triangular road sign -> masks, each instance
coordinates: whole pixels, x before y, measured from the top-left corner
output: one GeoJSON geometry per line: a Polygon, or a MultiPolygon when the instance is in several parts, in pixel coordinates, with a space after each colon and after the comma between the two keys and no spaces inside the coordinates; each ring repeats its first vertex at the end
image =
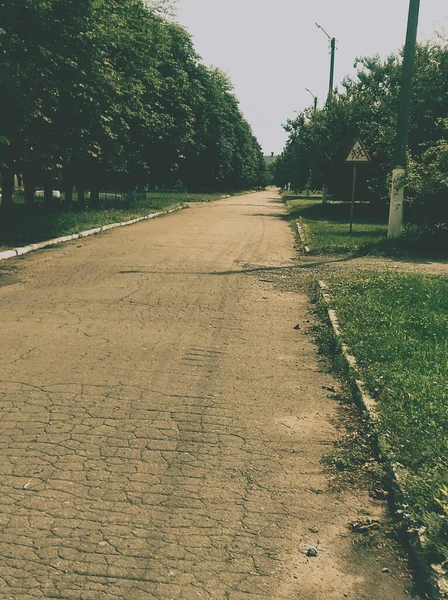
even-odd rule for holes
{"type": "Polygon", "coordinates": [[[353,148],[347,157],[346,162],[370,162],[371,159],[362,141],[358,139],[355,144],[353,148]]]}

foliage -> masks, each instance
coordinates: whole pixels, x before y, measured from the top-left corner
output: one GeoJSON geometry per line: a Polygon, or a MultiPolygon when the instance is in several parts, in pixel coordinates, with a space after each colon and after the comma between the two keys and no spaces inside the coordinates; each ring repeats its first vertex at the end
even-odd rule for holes
{"type": "Polygon", "coordinates": [[[303,238],[302,243],[307,245],[311,254],[324,254],[353,253],[359,255],[391,255],[400,256],[417,253],[421,256],[444,258],[448,257],[448,249],[446,241],[446,232],[444,228],[422,230],[421,226],[406,225],[402,236],[397,240],[387,240],[387,225],[388,207],[371,203],[356,203],[354,209],[353,232],[349,234],[350,208],[347,203],[335,202],[324,204],[318,198],[299,198],[286,192],[283,196],[289,211],[289,218],[301,224],[303,238]]]}
{"type": "Polygon", "coordinates": [[[446,278],[392,273],[377,273],[371,271],[332,276],[329,281],[333,307],[337,309],[343,333],[343,339],[357,359],[360,370],[372,396],[378,401],[379,426],[381,433],[387,440],[390,454],[403,480],[407,499],[410,527],[425,527],[432,559],[448,559],[448,530],[446,520],[446,493],[448,482],[446,453],[448,434],[447,392],[448,388],[448,285],[446,278]]]}
{"type": "Polygon", "coordinates": [[[64,187],[66,202],[71,203],[72,187],[78,188],[81,202],[84,188],[91,189],[92,204],[97,202],[99,188],[108,185],[130,189],[143,184],[162,189],[187,186],[196,189],[242,188],[256,185],[260,179],[261,150],[241,112],[227,77],[215,69],[208,69],[200,63],[189,34],[173,18],[176,2],[171,0],[19,0],[0,4],[0,60],[3,109],[0,114],[0,165],[3,176],[3,199],[11,202],[9,188],[12,173],[23,174],[29,198],[38,183],[48,190],[57,185],[64,187]]]}
{"type": "Polygon", "coordinates": [[[422,154],[419,161],[411,158],[409,162],[409,201],[416,216],[421,222],[448,224],[448,119],[439,119],[440,138],[430,145],[422,154]]]}
{"type": "MultiPolygon", "coordinates": [[[[306,110],[284,124],[289,136],[285,149],[276,164],[276,184],[283,186],[290,182],[295,190],[303,190],[309,181],[312,189],[320,189],[326,184],[331,195],[341,200],[349,200],[351,193],[351,166],[344,162],[356,139],[360,138],[365,142],[373,161],[359,168],[357,196],[364,201],[388,204],[390,189],[390,173],[392,169],[400,88],[401,58],[392,54],[383,61],[378,56],[356,59],[357,73],[355,78],[346,77],[342,83],[343,93],[335,93],[334,98],[321,110],[306,110]]],[[[417,49],[409,140],[409,177],[407,183],[407,219],[421,223],[422,219],[431,225],[438,223],[447,226],[448,198],[446,159],[447,130],[445,117],[448,112],[448,44],[441,38],[418,45],[417,49]]]]}
{"type": "Polygon", "coordinates": [[[229,187],[233,189],[244,189],[252,187],[264,187],[262,181],[264,166],[261,148],[252,134],[250,127],[243,117],[239,109],[237,100],[232,92],[232,85],[226,75],[219,69],[200,66],[193,96],[194,117],[197,124],[192,140],[193,150],[187,154],[182,162],[180,173],[181,178],[190,189],[212,189],[229,187]]]}
{"type": "Polygon", "coordinates": [[[150,12],[154,12],[160,14],[170,17],[174,17],[176,13],[177,6],[178,0],[143,0],[143,2],[146,6],[150,12]]]}
{"type": "Polygon", "coordinates": [[[360,254],[389,252],[393,248],[387,241],[387,226],[384,212],[366,203],[356,205],[352,234],[349,233],[349,219],[350,209],[346,203],[336,202],[323,205],[321,201],[306,200],[287,200],[290,218],[300,222],[303,236],[302,242],[308,246],[311,254],[333,254],[351,252],[360,254]]]}

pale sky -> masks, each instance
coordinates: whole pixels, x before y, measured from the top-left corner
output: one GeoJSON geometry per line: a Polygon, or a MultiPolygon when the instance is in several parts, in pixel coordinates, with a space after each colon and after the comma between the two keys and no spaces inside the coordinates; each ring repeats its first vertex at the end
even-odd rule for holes
{"type": "MultiPolygon", "coordinates": [[[[178,0],[178,21],[188,29],[193,36],[195,47],[205,63],[219,67],[230,75],[242,109],[265,153],[280,153],[286,140],[286,135],[281,125],[288,117],[312,104],[312,98],[304,88],[309,88],[319,99],[320,107],[325,102],[329,81],[329,42],[323,32],[315,26],[316,21],[337,41],[335,68],[335,86],[348,74],[354,74],[353,64],[356,56],[368,56],[378,53],[383,56],[396,51],[404,44],[406,29],[409,0],[178,0]]],[[[434,29],[448,28],[448,9],[446,0],[421,0],[420,10],[419,39],[423,40],[432,37],[434,29]]]]}

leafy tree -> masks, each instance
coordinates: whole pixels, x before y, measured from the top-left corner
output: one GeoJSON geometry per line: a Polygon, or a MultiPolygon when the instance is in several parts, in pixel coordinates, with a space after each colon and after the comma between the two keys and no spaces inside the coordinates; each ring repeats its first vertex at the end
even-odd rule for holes
{"type": "Polygon", "coordinates": [[[408,193],[408,200],[415,220],[420,223],[425,223],[430,227],[441,223],[448,224],[448,119],[440,119],[436,124],[439,128],[439,139],[427,147],[417,161],[412,155],[409,160],[408,193]]]}
{"type": "MultiPolygon", "coordinates": [[[[276,182],[283,185],[290,181],[296,189],[303,189],[309,180],[314,188],[327,186],[333,196],[343,200],[349,200],[351,180],[349,168],[345,163],[346,156],[357,137],[364,141],[372,157],[371,164],[363,166],[363,175],[359,180],[359,195],[370,202],[389,203],[390,175],[395,145],[401,69],[401,58],[392,54],[383,61],[378,56],[357,59],[357,75],[353,78],[345,78],[342,85],[344,93],[336,94],[323,110],[315,111],[308,110],[287,122],[284,128],[290,133],[286,146],[276,165],[276,182]]],[[[445,219],[441,210],[436,218],[433,208],[446,201],[442,174],[436,175],[437,170],[443,166],[446,131],[439,120],[448,114],[448,46],[438,39],[418,45],[416,59],[409,141],[410,177],[408,183],[408,218],[421,220],[425,207],[428,220],[445,219]],[[435,195],[429,200],[430,188],[435,195]],[[426,176],[428,187],[423,183],[426,176]]]]}
{"type": "Polygon", "coordinates": [[[262,155],[260,146],[254,137],[250,127],[240,111],[237,100],[234,95],[232,86],[227,76],[220,70],[199,65],[196,74],[194,104],[194,114],[195,124],[192,145],[183,162],[181,176],[186,185],[191,189],[203,189],[207,190],[231,188],[235,189],[256,186],[260,178],[261,159],[262,155]]]}
{"type": "Polygon", "coordinates": [[[151,13],[173,18],[176,14],[178,0],[143,0],[144,4],[151,13]]]}
{"type": "Polygon", "coordinates": [[[4,110],[0,114],[0,165],[3,177],[3,206],[11,206],[13,173],[24,173],[26,202],[31,202],[36,184],[44,184],[46,205],[51,204],[53,186],[62,184],[67,204],[71,204],[73,187],[78,189],[78,205],[83,206],[85,189],[90,189],[90,204],[98,204],[100,187],[111,185],[131,189],[138,185],[149,184],[160,188],[187,185],[192,188],[242,187],[255,185],[259,179],[258,163],[261,150],[241,112],[227,77],[218,70],[204,67],[196,54],[189,34],[173,20],[176,2],[168,0],[18,0],[0,4],[0,44],[1,80],[4,110]]]}

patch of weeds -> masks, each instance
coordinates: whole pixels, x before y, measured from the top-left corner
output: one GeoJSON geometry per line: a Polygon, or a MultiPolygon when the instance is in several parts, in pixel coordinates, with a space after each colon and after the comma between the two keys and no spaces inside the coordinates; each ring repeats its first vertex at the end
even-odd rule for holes
{"type": "Polygon", "coordinates": [[[349,390],[345,395],[338,400],[338,427],[341,433],[339,438],[334,445],[334,449],[323,458],[323,463],[330,476],[333,489],[343,489],[349,486],[372,490],[373,494],[378,497],[380,493],[385,494],[382,479],[383,473],[374,456],[372,431],[369,424],[351,398],[349,390]]]}
{"type": "Polygon", "coordinates": [[[378,431],[387,442],[389,456],[399,472],[406,503],[406,526],[421,530],[428,540],[427,551],[430,560],[443,561],[448,559],[448,504],[447,500],[448,478],[448,280],[443,277],[401,274],[385,272],[360,271],[347,274],[332,275],[327,279],[331,292],[333,308],[337,310],[344,341],[357,360],[361,378],[365,381],[370,394],[378,403],[378,431]]]}
{"type": "Polygon", "coordinates": [[[319,286],[315,280],[309,283],[308,288],[309,295],[312,303],[312,311],[316,318],[316,324],[311,327],[310,330],[317,344],[319,354],[322,359],[327,361],[329,366],[336,374],[341,379],[346,382],[348,381],[348,369],[347,364],[343,356],[340,342],[335,335],[330,323],[325,302],[323,301],[319,286]]]}
{"type": "Polygon", "coordinates": [[[340,489],[348,485],[367,486],[373,490],[382,490],[383,486],[379,481],[383,475],[381,468],[375,459],[372,444],[372,434],[369,422],[362,414],[353,399],[353,395],[350,388],[348,366],[342,354],[340,342],[335,335],[328,319],[328,314],[318,286],[314,281],[309,288],[317,324],[312,326],[311,331],[317,344],[320,356],[327,361],[330,368],[342,382],[344,392],[342,396],[333,395],[334,400],[338,402],[339,413],[338,426],[344,433],[335,444],[334,450],[323,458],[323,462],[332,479],[332,486],[336,489],[340,489]]]}

